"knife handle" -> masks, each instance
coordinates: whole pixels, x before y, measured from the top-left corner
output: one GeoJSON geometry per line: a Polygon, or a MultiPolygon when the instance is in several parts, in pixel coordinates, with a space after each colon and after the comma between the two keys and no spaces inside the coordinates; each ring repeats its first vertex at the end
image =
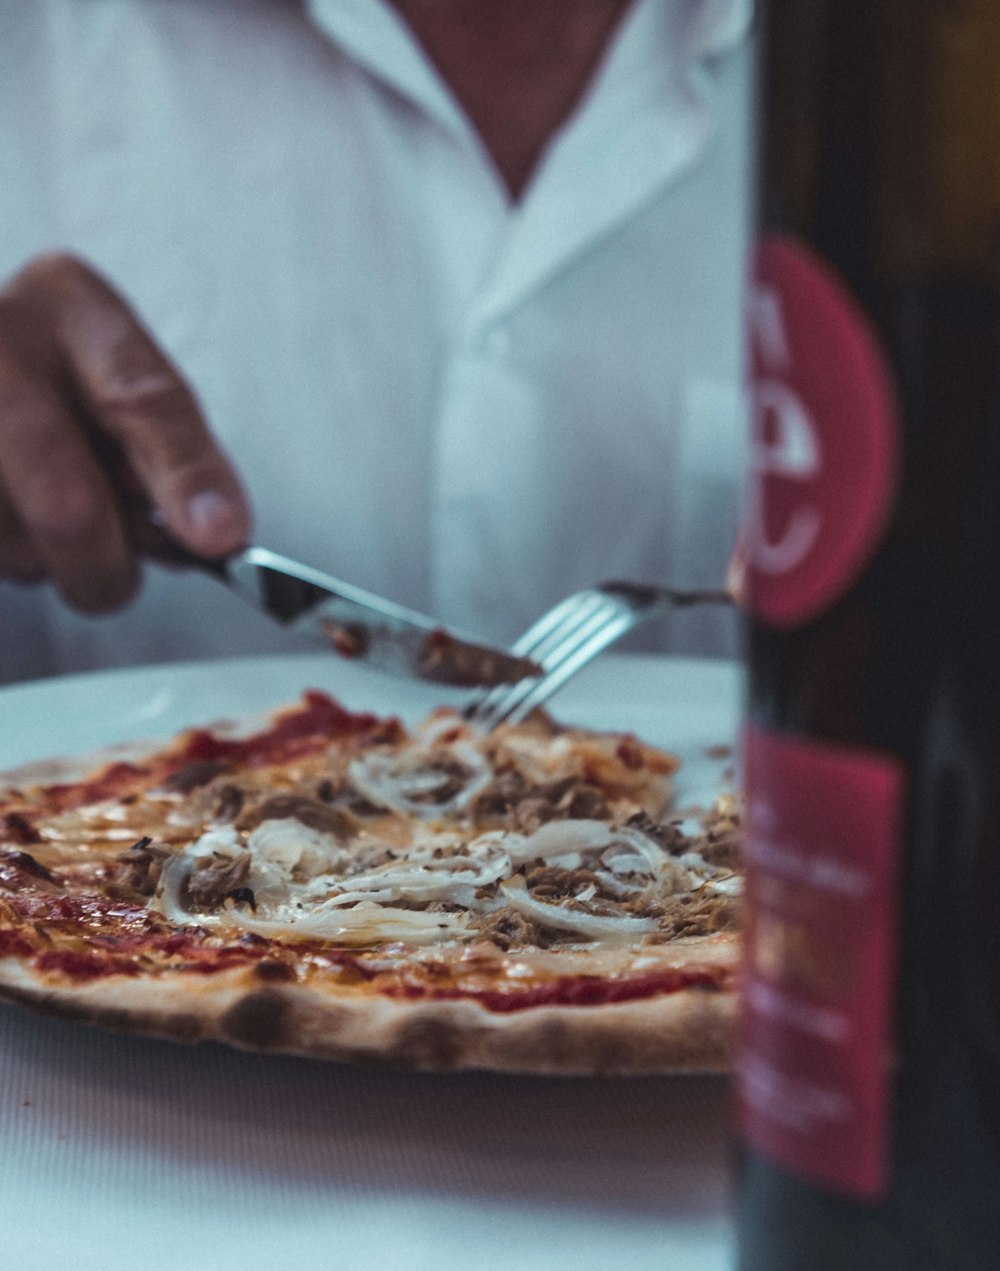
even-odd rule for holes
{"type": "Polygon", "coordinates": [[[123,508],[126,530],[133,548],[142,555],[158,563],[174,567],[196,569],[224,581],[228,581],[227,558],[208,558],[192,552],[171,535],[159,518],[158,510],[147,502],[145,507],[131,506],[123,508]]]}
{"type": "Polygon", "coordinates": [[[88,439],[96,456],[112,481],[128,540],[136,552],[159,563],[177,567],[197,569],[228,582],[227,558],[208,558],[197,554],[183,546],[168,530],[163,522],[161,513],[152,504],[119,443],[107,434],[91,428],[88,439]]]}

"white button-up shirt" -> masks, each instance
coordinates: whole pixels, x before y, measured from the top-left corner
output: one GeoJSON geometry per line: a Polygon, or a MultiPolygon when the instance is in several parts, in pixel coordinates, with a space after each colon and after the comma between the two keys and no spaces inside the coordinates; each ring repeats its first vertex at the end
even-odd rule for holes
{"type": "MultiPolygon", "coordinates": [[[[400,17],[376,0],[0,0],[0,275],[53,247],[84,255],[124,293],[196,389],[209,421],[242,473],[257,514],[256,541],[488,638],[508,640],[563,594],[609,576],[717,586],[733,542],[742,451],[741,302],[748,216],[747,0],[636,0],[578,109],[553,140],[521,201],[512,204],[476,133],[400,17]]],[[[158,660],[292,649],[292,641],[207,578],[151,569],[140,601],[122,614],[94,620],[70,613],[46,590],[0,586],[0,678],[158,660]]],[[[653,639],[674,651],[733,652],[732,615],[690,610],[660,625],[653,639]]]]}

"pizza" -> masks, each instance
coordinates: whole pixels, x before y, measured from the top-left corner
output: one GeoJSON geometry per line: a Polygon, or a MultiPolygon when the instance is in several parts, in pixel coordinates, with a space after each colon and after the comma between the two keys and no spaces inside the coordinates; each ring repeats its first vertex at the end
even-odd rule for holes
{"type": "Polygon", "coordinates": [[[741,880],[736,800],[727,794],[692,824],[673,805],[674,757],[634,736],[559,724],[544,712],[486,734],[445,706],[415,726],[347,708],[323,693],[312,691],[248,727],[193,728],[164,744],[0,777],[0,998],[106,1027],[191,1042],[209,1039],[256,1050],[438,1070],[469,1068],[542,1073],[601,1074],[719,1071],[729,1067],[741,880]]]}

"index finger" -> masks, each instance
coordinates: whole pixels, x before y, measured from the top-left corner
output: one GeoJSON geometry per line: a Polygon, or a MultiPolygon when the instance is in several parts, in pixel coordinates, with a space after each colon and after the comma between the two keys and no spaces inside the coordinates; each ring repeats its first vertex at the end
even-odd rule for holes
{"type": "Polygon", "coordinates": [[[27,271],[47,295],[58,347],[79,405],[91,426],[108,434],[120,445],[145,494],[162,515],[167,528],[190,550],[208,556],[222,556],[245,544],[250,532],[250,514],[238,477],[210,431],[192,390],[128,305],[100,275],[76,258],[56,256],[38,262],[27,271]]]}

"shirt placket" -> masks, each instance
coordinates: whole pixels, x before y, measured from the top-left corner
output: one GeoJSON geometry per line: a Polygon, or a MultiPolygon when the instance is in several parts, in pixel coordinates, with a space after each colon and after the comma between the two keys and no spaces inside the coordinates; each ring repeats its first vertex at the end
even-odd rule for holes
{"type": "Polygon", "coordinates": [[[604,236],[612,234],[697,158],[711,127],[711,111],[697,95],[686,92],[689,64],[679,52],[672,69],[650,64],[649,50],[658,46],[649,26],[664,22],[663,6],[646,5],[627,31],[581,113],[560,138],[520,206],[512,212],[490,276],[471,298],[460,337],[451,346],[443,372],[434,433],[434,485],[430,514],[432,604],[442,619],[495,638],[513,639],[508,612],[539,552],[550,551],[557,528],[546,520],[546,475],[536,462],[543,448],[542,430],[560,423],[543,417],[538,381],[524,368],[533,364],[519,344],[520,317],[532,304],[545,304],[545,285],[604,236]]]}
{"type": "MultiPolygon", "coordinates": [[[[542,426],[537,385],[523,368],[532,361],[518,356],[518,313],[544,293],[546,282],[604,235],[610,235],[697,158],[711,127],[711,111],[692,79],[696,62],[715,36],[695,27],[692,15],[721,5],[694,6],[674,0],[641,0],[627,20],[583,108],[557,140],[520,207],[508,213],[493,250],[457,231],[452,242],[438,244],[441,276],[454,286],[458,272],[467,284],[455,287],[454,326],[444,335],[436,406],[429,424],[427,515],[430,604],[440,618],[486,635],[514,635],[504,624],[505,598],[516,594],[534,545],[546,531],[544,476],[533,463],[542,426]]],[[[368,0],[309,0],[314,13],[362,64],[408,97],[441,129],[449,133],[469,170],[456,177],[468,191],[489,165],[468,123],[394,13],[368,0]]],[[[726,9],[740,8],[739,0],[726,0],[726,9]]],[[[484,200],[481,212],[497,216],[484,200]]]]}

